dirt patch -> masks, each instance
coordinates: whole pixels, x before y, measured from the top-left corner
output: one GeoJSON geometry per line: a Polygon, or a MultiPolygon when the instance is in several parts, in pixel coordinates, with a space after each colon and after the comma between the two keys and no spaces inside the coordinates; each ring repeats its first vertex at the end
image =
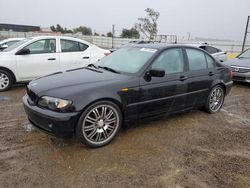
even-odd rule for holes
{"type": "Polygon", "coordinates": [[[227,99],[221,112],[211,115],[201,111],[196,111],[158,119],[130,126],[122,131],[116,139],[108,146],[97,149],[91,149],[73,140],[62,140],[44,134],[32,128],[27,120],[22,107],[21,99],[25,92],[25,86],[20,86],[12,89],[11,91],[0,93],[1,97],[7,100],[0,100],[0,187],[129,187],[250,187],[250,85],[244,85],[236,84],[227,99]]]}

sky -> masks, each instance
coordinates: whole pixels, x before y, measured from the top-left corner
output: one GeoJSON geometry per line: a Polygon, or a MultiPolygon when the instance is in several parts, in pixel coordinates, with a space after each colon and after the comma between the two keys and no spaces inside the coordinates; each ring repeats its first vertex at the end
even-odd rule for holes
{"type": "Polygon", "coordinates": [[[162,0],[101,0],[72,0],[68,1],[60,0],[0,0],[0,23],[6,23],[32,25],[37,25],[43,27],[48,27],[59,23],[62,27],[73,28],[79,26],[88,26],[98,33],[106,33],[110,31],[114,23],[117,35],[124,28],[129,28],[133,27],[139,17],[145,17],[145,8],[152,8],[161,13],[158,23],[158,34],[175,34],[179,37],[187,37],[189,32],[191,33],[191,38],[199,37],[208,38],[221,39],[242,40],[246,26],[247,16],[250,15],[250,0],[162,0]]]}

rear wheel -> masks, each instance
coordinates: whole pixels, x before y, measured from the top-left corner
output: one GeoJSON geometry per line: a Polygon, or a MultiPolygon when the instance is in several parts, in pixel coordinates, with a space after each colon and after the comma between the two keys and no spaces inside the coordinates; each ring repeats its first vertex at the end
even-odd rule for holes
{"type": "Polygon", "coordinates": [[[76,130],[76,135],[79,140],[83,143],[91,147],[98,147],[103,146],[111,142],[118,133],[120,129],[122,122],[122,115],[120,110],[118,106],[112,102],[108,101],[101,101],[92,105],[85,110],[79,120],[76,130]]]}
{"type": "Polygon", "coordinates": [[[218,85],[212,88],[208,97],[207,102],[205,107],[206,111],[210,113],[214,113],[218,112],[221,108],[224,102],[225,94],[225,92],[222,86],[218,85]]]}
{"type": "Polygon", "coordinates": [[[8,71],[2,70],[0,70],[0,92],[8,90],[13,84],[13,79],[11,75],[8,71]]]}

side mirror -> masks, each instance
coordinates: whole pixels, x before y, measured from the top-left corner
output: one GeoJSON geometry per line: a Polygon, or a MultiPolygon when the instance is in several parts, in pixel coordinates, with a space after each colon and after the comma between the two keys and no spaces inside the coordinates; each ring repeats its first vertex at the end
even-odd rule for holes
{"type": "Polygon", "coordinates": [[[22,49],[17,52],[16,51],[16,55],[25,55],[30,54],[30,50],[26,48],[24,48],[22,49]]]}
{"type": "Polygon", "coordinates": [[[4,44],[0,46],[0,49],[3,49],[8,48],[8,45],[6,44],[4,44]]]}
{"type": "Polygon", "coordinates": [[[164,77],[165,75],[165,70],[157,69],[152,69],[148,72],[150,76],[155,77],[164,77]]]}

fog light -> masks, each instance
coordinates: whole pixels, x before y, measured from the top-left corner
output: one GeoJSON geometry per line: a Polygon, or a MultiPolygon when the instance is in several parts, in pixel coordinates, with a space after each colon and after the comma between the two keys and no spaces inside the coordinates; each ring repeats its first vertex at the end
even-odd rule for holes
{"type": "Polygon", "coordinates": [[[48,127],[51,128],[52,128],[53,124],[49,124],[48,127]]]}

